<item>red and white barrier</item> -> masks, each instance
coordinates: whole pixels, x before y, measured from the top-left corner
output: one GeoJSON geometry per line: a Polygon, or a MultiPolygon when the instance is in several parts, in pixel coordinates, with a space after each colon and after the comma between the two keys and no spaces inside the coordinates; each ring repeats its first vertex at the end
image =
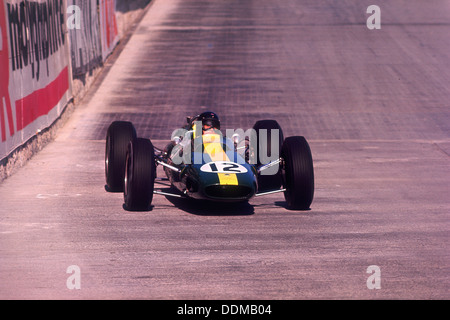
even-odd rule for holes
{"type": "Polygon", "coordinates": [[[41,130],[50,126],[59,116],[71,98],[71,88],[70,53],[66,27],[66,0],[33,1],[27,0],[0,0],[0,27],[1,31],[0,54],[0,160],[6,156],[13,150],[25,142],[41,130]]]}
{"type": "MultiPolygon", "coordinates": [[[[76,68],[78,73],[90,70],[92,62],[98,66],[97,55],[91,56],[85,53],[99,52],[97,45],[101,43],[101,58],[103,62],[110,55],[119,41],[118,30],[115,14],[116,0],[98,0],[98,24],[94,21],[97,9],[95,0],[90,0],[87,7],[83,1],[83,6],[78,6],[83,16],[78,18],[91,19],[81,24],[81,28],[71,35],[76,43],[69,44],[67,21],[68,0],[0,0],[0,160],[4,159],[14,150],[26,142],[38,132],[50,126],[61,114],[72,97],[71,83],[73,78],[71,60],[78,61],[76,68]]],[[[71,0],[68,4],[77,6],[79,1],[71,0]]]]}

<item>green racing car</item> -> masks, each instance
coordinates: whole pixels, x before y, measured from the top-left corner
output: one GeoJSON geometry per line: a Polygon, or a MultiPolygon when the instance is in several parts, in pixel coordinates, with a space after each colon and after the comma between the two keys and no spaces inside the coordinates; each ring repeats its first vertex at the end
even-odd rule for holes
{"type": "Polygon", "coordinates": [[[138,137],[134,125],[127,121],[115,121],[107,128],[105,162],[106,185],[107,191],[124,192],[125,209],[130,210],[148,210],[152,202],[154,194],[219,202],[244,202],[256,197],[276,193],[284,193],[287,208],[294,210],[309,210],[314,194],[314,173],[312,155],[308,142],[301,136],[284,137],[280,125],[274,120],[260,120],[248,131],[227,129],[225,137],[221,132],[219,117],[213,112],[208,111],[193,117],[187,117],[186,125],[174,131],[169,144],[163,149],[156,148],[148,138],[138,137]],[[155,189],[156,167],[162,165],[167,178],[176,191],[169,193],[155,189]]]}

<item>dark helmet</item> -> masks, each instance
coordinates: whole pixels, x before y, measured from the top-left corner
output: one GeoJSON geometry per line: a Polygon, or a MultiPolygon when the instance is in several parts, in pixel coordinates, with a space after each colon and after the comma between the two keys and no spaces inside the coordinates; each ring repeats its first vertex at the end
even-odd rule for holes
{"type": "Polygon", "coordinates": [[[200,114],[197,118],[198,121],[202,121],[202,126],[204,126],[206,125],[216,129],[220,130],[220,121],[218,116],[216,113],[209,111],[208,111],[200,114]]]}

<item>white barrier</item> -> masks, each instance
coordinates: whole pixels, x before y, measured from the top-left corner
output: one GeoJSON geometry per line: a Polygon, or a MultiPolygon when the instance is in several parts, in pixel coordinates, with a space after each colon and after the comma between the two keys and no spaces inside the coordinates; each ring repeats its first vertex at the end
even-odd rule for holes
{"type": "Polygon", "coordinates": [[[119,40],[117,23],[115,13],[115,8],[116,0],[99,0],[100,25],[101,33],[102,55],[104,61],[110,55],[114,48],[117,44],[119,40]]]}

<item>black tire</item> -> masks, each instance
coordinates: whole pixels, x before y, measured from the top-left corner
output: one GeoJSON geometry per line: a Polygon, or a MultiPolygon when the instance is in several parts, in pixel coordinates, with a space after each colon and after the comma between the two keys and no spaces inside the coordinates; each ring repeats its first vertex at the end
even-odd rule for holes
{"type": "Polygon", "coordinates": [[[136,130],[131,122],[121,121],[114,121],[108,128],[106,140],[105,161],[105,167],[106,183],[108,191],[119,192],[123,192],[123,183],[125,171],[125,161],[128,144],[131,140],[136,138],[136,130]]]}
{"type": "MultiPolygon", "coordinates": [[[[279,130],[278,154],[281,155],[281,149],[284,139],[283,132],[281,127],[276,120],[258,120],[253,127],[256,132],[258,144],[257,161],[257,166],[262,165],[260,158],[261,151],[267,155],[272,155],[271,144],[272,146],[272,141],[271,130],[274,129],[279,130]],[[263,145],[263,148],[268,148],[261,150],[260,139],[260,129],[267,129],[267,145],[263,145]]],[[[258,191],[265,191],[277,189],[281,187],[282,183],[281,170],[280,170],[275,174],[267,175],[261,174],[258,178],[258,191]]]]}
{"type": "Polygon", "coordinates": [[[283,173],[284,186],[286,190],[284,193],[288,208],[293,209],[305,210],[309,209],[313,199],[314,193],[314,173],[312,155],[309,145],[305,138],[300,136],[293,136],[285,139],[281,151],[281,156],[284,162],[283,173]]]}
{"type": "Polygon", "coordinates": [[[128,210],[148,210],[153,198],[154,182],[156,175],[156,170],[153,145],[149,139],[137,138],[129,142],[126,157],[124,188],[124,196],[125,208],[128,210]]]}

